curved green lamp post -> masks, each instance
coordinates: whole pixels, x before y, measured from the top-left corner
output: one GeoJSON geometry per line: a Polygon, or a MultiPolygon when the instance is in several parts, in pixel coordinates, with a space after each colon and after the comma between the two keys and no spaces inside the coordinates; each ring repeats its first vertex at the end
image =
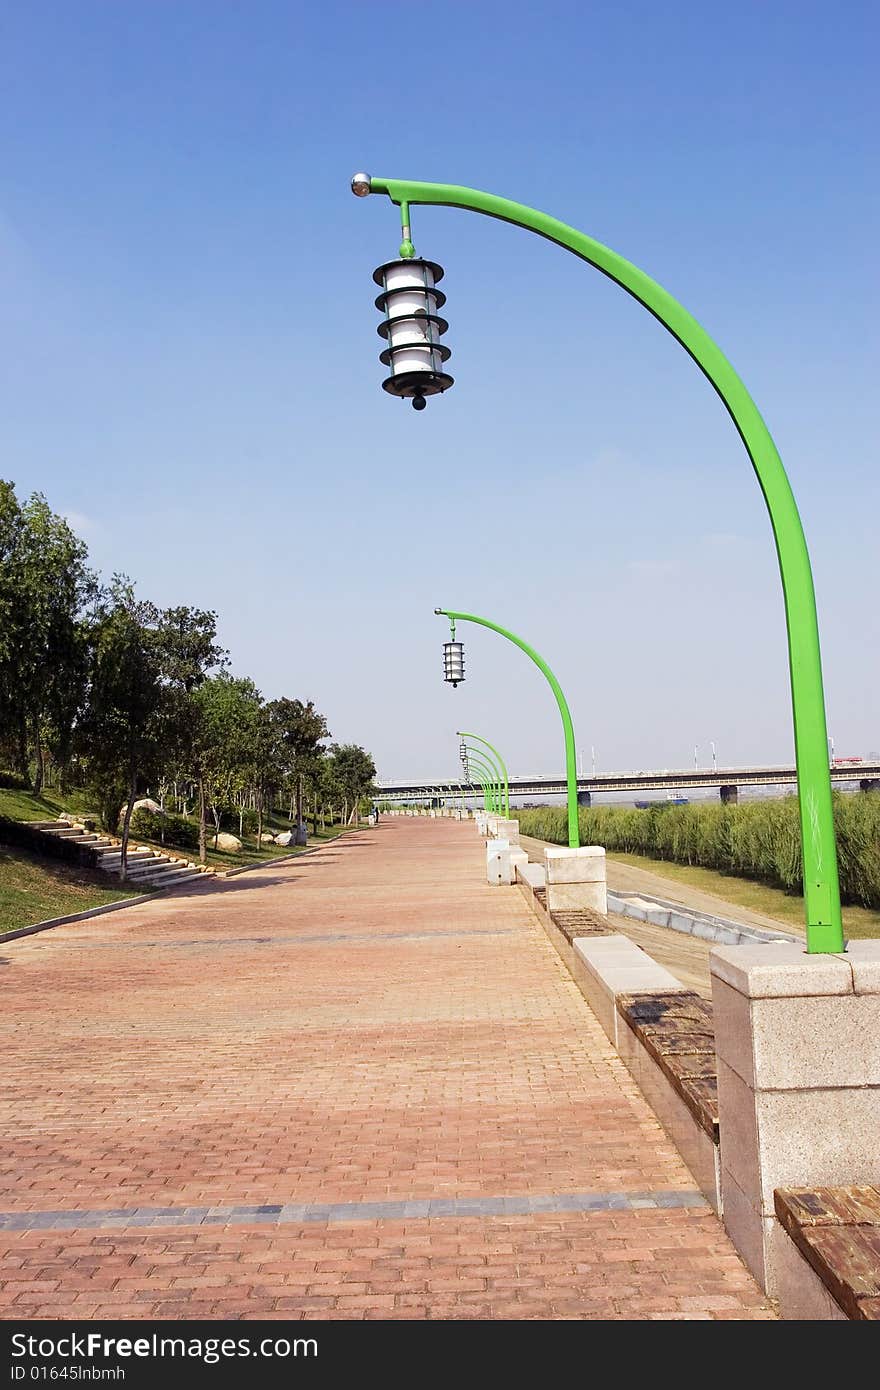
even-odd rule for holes
{"type": "Polygon", "coordinates": [[[491,809],[490,804],[490,797],[489,788],[487,783],[477,770],[475,770],[477,782],[482,789],[483,799],[483,808],[485,812],[489,813],[491,809]]]}
{"type": "Polygon", "coordinates": [[[484,777],[489,803],[486,809],[496,814],[501,814],[500,782],[498,772],[491,764],[476,751],[468,749],[468,766],[473,765],[478,775],[484,777]]]}
{"type": "Polygon", "coordinates": [[[468,768],[472,764],[489,778],[489,784],[491,791],[492,810],[497,813],[501,813],[501,788],[500,775],[496,764],[487,754],[483,754],[481,750],[466,745],[466,760],[468,768]]]}
{"type": "Polygon", "coordinates": [[[569,847],[575,848],[579,847],[576,752],[573,725],[568,705],[558,681],[550,668],[540,655],[524,640],[492,621],[472,614],[436,608],[435,614],[449,617],[454,640],[455,623],[461,621],[472,622],[495,631],[516,645],[528,655],[544,674],[553,691],[562,720],[564,733],[567,791],[569,847]]]}
{"type": "Polygon", "coordinates": [[[745,446],[766,503],[775,540],[784,597],[802,839],[807,948],[810,953],[844,951],[819,637],[812,572],[801,521],[786,472],[770,433],[746,387],[720,348],[689,312],[659,284],[614,251],[569,225],[520,203],[467,187],[377,178],[358,173],[352,181],[352,190],[361,197],[371,192],[387,195],[400,209],[404,237],[399,253],[404,260],[415,255],[410,236],[410,206],[417,204],[455,207],[479,213],[522,227],[565,248],[607,276],[639,302],[678,340],[717,391],[745,446]]]}
{"type": "Polygon", "coordinates": [[[483,755],[482,750],[468,744],[467,749],[467,758],[471,760],[481,759],[478,763],[490,775],[493,797],[493,810],[497,815],[505,816],[501,773],[496,760],[487,753],[483,755]]]}
{"type": "Polygon", "coordinates": [[[497,815],[503,815],[500,778],[497,768],[487,759],[480,759],[474,751],[469,750],[469,759],[487,779],[490,795],[490,810],[497,815]]]}
{"type": "Polygon", "coordinates": [[[508,819],[510,816],[509,785],[509,779],[505,763],[498,752],[489,741],[473,733],[457,731],[457,737],[464,739],[472,739],[485,746],[494,759],[499,777],[499,789],[503,786],[502,812],[508,819]]]}

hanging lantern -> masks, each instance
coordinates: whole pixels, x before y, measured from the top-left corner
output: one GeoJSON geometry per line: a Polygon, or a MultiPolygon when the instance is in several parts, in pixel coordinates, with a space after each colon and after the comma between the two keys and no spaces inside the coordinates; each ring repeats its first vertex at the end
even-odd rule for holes
{"type": "Polygon", "coordinates": [[[444,680],[456,687],[464,678],[464,666],[463,643],[456,641],[450,641],[443,644],[444,680]]]}
{"type": "Polygon", "coordinates": [[[378,268],[372,277],[382,290],[374,303],[387,316],[377,330],[389,345],[380,354],[380,360],[392,373],[383,383],[383,389],[404,399],[411,399],[415,410],[425,409],[427,396],[443,392],[453,384],[453,378],[442,370],[451,350],[439,341],[449,325],[437,312],[445,302],[445,295],[435,287],[445,272],[435,263],[417,258],[394,260],[378,268]]]}

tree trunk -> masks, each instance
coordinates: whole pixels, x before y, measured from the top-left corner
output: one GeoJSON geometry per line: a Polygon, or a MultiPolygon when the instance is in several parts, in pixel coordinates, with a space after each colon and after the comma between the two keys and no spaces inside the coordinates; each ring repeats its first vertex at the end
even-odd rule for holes
{"type": "Polygon", "coordinates": [[[198,784],[199,808],[199,855],[200,863],[204,865],[206,861],[206,800],[204,779],[200,776],[198,784]]]}
{"type": "Polygon", "coordinates": [[[43,788],[45,772],[43,751],[41,741],[39,719],[34,720],[34,735],[35,767],[33,783],[33,795],[39,796],[43,788]]]}
{"type": "Polygon", "coordinates": [[[262,845],[263,821],[263,798],[261,793],[257,798],[257,845],[259,849],[262,845]]]}
{"type": "Polygon", "coordinates": [[[130,774],[129,792],[125,812],[122,830],[120,866],[120,879],[125,880],[127,872],[127,855],[130,824],[134,801],[136,797],[136,773],[133,769],[130,774]]]}
{"type": "Polygon", "coordinates": [[[211,807],[212,815],[214,822],[214,849],[217,850],[218,844],[218,839],[220,831],[220,814],[218,808],[212,803],[211,807]]]}
{"type": "Polygon", "coordinates": [[[19,717],[17,731],[17,752],[18,770],[22,777],[27,779],[29,772],[27,726],[26,716],[23,712],[19,717]]]}

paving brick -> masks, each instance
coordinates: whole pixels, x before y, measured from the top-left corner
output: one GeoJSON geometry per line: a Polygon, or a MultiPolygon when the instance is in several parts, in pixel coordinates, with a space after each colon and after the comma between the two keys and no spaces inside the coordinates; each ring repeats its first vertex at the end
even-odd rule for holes
{"type": "Polygon", "coordinates": [[[521,897],[486,885],[481,842],[468,824],[399,818],[296,862],[10,943],[0,1035],[4,1067],[0,1211],[27,1222],[28,1230],[0,1230],[0,1316],[111,1318],[693,1318],[774,1316],[706,1207],[666,1207],[696,1186],[521,897]]]}

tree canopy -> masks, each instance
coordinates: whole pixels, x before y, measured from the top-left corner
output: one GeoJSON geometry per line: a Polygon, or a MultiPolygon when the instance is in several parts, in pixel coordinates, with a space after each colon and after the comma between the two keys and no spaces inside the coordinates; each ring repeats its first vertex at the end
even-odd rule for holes
{"type": "Polygon", "coordinates": [[[185,816],[198,815],[200,857],[205,860],[208,816],[216,838],[224,822],[242,830],[246,817],[260,835],[266,810],[283,806],[300,831],[307,801],[315,824],[329,812],[346,819],[370,791],[375,769],[369,754],[352,743],[328,748],[328,722],[313,700],[281,696],[267,701],[250,677],[230,674],[228,654],[218,642],[216,613],[181,604],[162,608],[138,596],[130,579],[117,574],[104,586],[89,566],[86,545],[38,493],[20,503],[12,483],[0,481],[0,761],[40,791],[47,773],[60,783],[91,788],[104,826],[114,832],[121,826],[123,875],[133,802],[149,790],[185,816]]]}

